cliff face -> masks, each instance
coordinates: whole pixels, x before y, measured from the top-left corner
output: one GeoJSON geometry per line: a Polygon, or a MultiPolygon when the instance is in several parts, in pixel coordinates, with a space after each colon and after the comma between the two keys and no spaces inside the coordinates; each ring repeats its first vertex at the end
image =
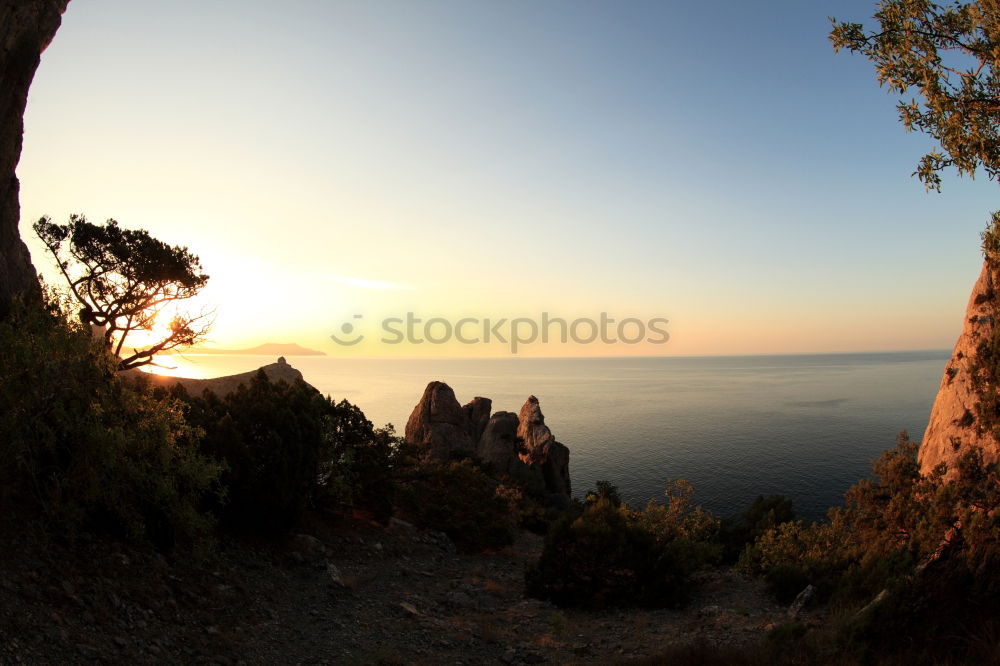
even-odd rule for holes
{"type": "Polygon", "coordinates": [[[995,300],[997,296],[993,273],[984,261],[983,269],[973,289],[968,303],[962,332],[948,361],[920,448],[919,459],[922,474],[927,474],[942,462],[948,463],[950,477],[959,458],[972,447],[981,448],[988,463],[1000,460],[1000,443],[988,432],[980,433],[975,420],[977,398],[973,390],[971,370],[981,343],[989,341],[994,334],[995,300]]]}
{"type": "Polygon", "coordinates": [[[37,289],[36,275],[27,250],[19,235],[19,184],[15,172],[21,154],[23,131],[23,119],[29,87],[40,61],[41,54],[55,35],[69,0],[0,0],[0,312],[13,296],[37,289]]]}
{"type": "Polygon", "coordinates": [[[495,474],[504,474],[518,479],[549,494],[569,498],[571,494],[569,470],[569,449],[557,441],[545,423],[537,398],[530,396],[517,415],[502,411],[491,414],[492,401],[478,396],[462,407],[448,384],[434,381],[428,385],[406,424],[405,438],[408,443],[421,446],[432,459],[447,460],[454,454],[474,455],[491,466],[495,474]]]}

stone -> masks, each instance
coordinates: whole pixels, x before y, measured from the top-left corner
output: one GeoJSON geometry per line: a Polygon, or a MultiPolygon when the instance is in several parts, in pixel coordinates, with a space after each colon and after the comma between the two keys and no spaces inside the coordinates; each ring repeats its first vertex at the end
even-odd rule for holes
{"type": "Polygon", "coordinates": [[[521,483],[532,493],[541,495],[547,492],[544,474],[542,467],[529,465],[520,458],[525,451],[523,442],[517,435],[519,421],[517,415],[511,412],[497,412],[491,417],[476,447],[476,454],[488,467],[493,474],[499,476],[506,475],[521,483]]]}
{"type": "Polygon", "coordinates": [[[456,453],[477,456],[496,477],[508,476],[521,482],[533,493],[560,497],[564,503],[571,497],[569,470],[569,449],[557,441],[546,424],[537,397],[530,396],[517,415],[503,411],[490,415],[492,400],[478,396],[461,408],[452,389],[441,381],[432,381],[427,386],[420,400],[411,413],[405,428],[405,438],[408,443],[422,447],[429,458],[449,461],[456,453]]]}
{"type": "Polygon", "coordinates": [[[4,311],[12,298],[20,294],[37,293],[39,284],[28,251],[19,234],[18,227],[20,220],[19,183],[15,171],[21,155],[23,135],[23,119],[29,88],[41,59],[41,55],[53,38],[61,23],[61,18],[69,0],[0,0],[0,123],[0,313],[4,311]]]}
{"type": "Polygon", "coordinates": [[[569,473],[569,449],[564,445],[556,441],[549,428],[545,425],[544,418],[538,399],[532,395],[527,400],[519,412],[519,424],[517,434],[523,442],[524,452],[519,455],[525,464],[541,467],[548,492],[569,497],[571,493],[571,485],[569,473]]]}
{"type": "Polygon", "coordinates": [[[970,369],[976,360],[979,345],[993,336],[994,318],[997,313],[997,291],[996,278],[988,263],[984,262],[982,270],[968,301],[962,332],[946,365],[919,451],[920,472],[928,475],[939,463],[947,463],[949,468],[947,478],[954,478],[956,474],[956,463],[965,452],[974,447],[982,450],[985,463],[1000,462],[1000,443],[988,432],[979,432],[975,420],[977,398],[973,390],[970,369]]]}
{"type": "Polygon", "coordinates": [[[413,524],[394,517],[391,517],[387,526],[386,527],[386,532],[393,533],[404,533],[411,534],[416,532],[417,528],[413,524]]]}
{"type": "Polygon", "coordinates": [[[861,609],[854,614],[853,621],[858,621],[875,608],[884,602],[889,596],[889,589],[883,589],[876,595],[874,599],[861,609]]]}
{"type": "Polygon", "coordinates": [[[491,417],[492,401],[488,398],[480,397],[476,397],[462,408],[465,413],[465,420],[467,424],[467,430],[471,438],[474,443],[479,441],[491,417]]]}
{"type": "Polygon", "coordinates": [[[811,601],[815,594],[815,589],[813,585],[809,584],[800,592],[789,606],[787,614],[790,620],[794,620],[798,618],[804,609],[811,601]]]}
{"type": "Polygon", "coordinates": [[[328,579],[333,586],[340,588],[346,587],[340,571],[334,564],[328,562],[327,569],[328,579]]]}
{"type": "Polygon", "coordinates": [[[497,473],[509,473],[511,462],[519,459],[519,446],[518,427],[519,423],[518,416],[510,412],[502,411],[496,413],[490,418],[485,426],[476,448],[476,454],[484,462],[489,464],[497,473]]]}
{"type": "Polygon", "coordinates": [[[399,602],[399,607],[406,612],[409,616],[414,617],[418,617],[422,615],[413,605],[407,602],[399,602]]]}
{"type": "Polygon", "coordinates": [[[470,428],[465,410],[459,404],[452,389],[445,383],[433,380],[427,386],[422,397],[413,410],[407,422],[404,433],[406,442],[423,448],[429,457],[439,460],[447,460],[456,452],[473,453],[473,441],[469,433],[470,428]]]}
{"type": "Polygon", "coordinates": [[[327,550],[324,544],[318,538],[304,534],[294,534],[290,539],[290,547],[294,553],[299,553],[305,559],[309,561],[315,561],[323,559],[327,554],[327,550]]]}

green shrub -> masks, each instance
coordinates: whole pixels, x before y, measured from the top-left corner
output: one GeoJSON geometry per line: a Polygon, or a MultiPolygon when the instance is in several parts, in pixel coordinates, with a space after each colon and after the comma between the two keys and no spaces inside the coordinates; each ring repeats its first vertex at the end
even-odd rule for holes
{"type": "Polygon", "coordinates": [[[393,427],[375,428],[359,408],[344,399],[331,408],[326,424],[329,451],[321,466],[320,484],[324,499],[335,503],[370,510],[378,521],[386,522],[392,514],[395,470],[402,455],[403,441],[395,435],[393,427]]]}
{"type": "Polygon", "coordinates": [[[617,490],[610,485],[589,493],[582,514],[577,518],[567,517],[554,524],[546,538],[542,556],[525,574],[528,595],[551,600],[558,605],[580,605],[598,608],[608,606],[669,606],[682,604],[687,599],[692,587],[690,577],[697,569],[717,558],[719,550],[714,538],[719,522],[701,509],[690,506],[691,487],[685,482],[668,483],[666,505],[651,503],[642,511],[634,511],[620,501],[617,490]]]}
{"type": "Polygon", "coordinates": [[[585,496],[585,504],[589,506],[594,504],[601,500],[605,500],[615,507],[619,506],[623,503],[618,488],[606,480],[598,480],[595,484],[595,488],[588,491],[585,496]]]}
{"type": "Polygon", "coordinates": [[[917,445],[901,432],[895,449],[887,451],[873,464],[874,478],[860,481],[845,493],[845,506],[832,508],[825,522],[806,525],[800,521],[786,522],[762,533],[740,558],[740,567],[749,573],[763,574],[780,600],[787,601],[791,584],[815,585],[820,599],[834,598],[839,603],[862,602],[910,571],[935,529],[929,524],[932,481],[921,478],[916,460],[917,445]]]}
{"type": "Polygon", "coordinates": [[[51,296],[43,306],[16,304],[0,325],[0,433],[0,504],[7,514],[20,510],[41,514],[52,528],[64,533],[90,528],[170,548],[176,541],[192,543],[207,537],[213,521],[202,509],[207,494],[219,472],[219,467],[196,450],[200,432],[188,425],[176,399],[158,399],[120,379],[114,372],[115,362],[81,325],[69,323],[64,312],[51,296]]]}
{"type": "Polygon", "coordinates": [[[720,538],[723,548],[723,562],[735,563],[744,550],[765,532],[781,524],[796,520],[792,501],[783,495],[769,495],[768,497],[758,496],[747,510],[743,512],[738,521],[724,520],[720,528],[720,538]]]}
{"type": "Polygon", "coordinates": [[[301,380],[289,384],[283,381],[271,382],[261,369],[250,381],[221,398],[207,390],[201,397],[188,398],[190,422],[205,430],[202,452],[222,461],[225,467],[221,479],[226,501],[220,508],[222,521],[229,527],[249,531],[277,532],[288,528],[299,519],[315,493],[319,479],[321,463],[332,456],[331,422],[336,411],[330,400],[301,380]]]}
{"type": "Polygon", "coordinates": [[[945,466],[926,476],[920,476],[916,445],[902,432],[894,450],[887,451],[874,464],[875,477],[858,482],[845,494],[846,506],[830,510],[827,522],[807,526],[799,522],[782,524],[762,534],[739,561],[746,571],[762,574],[782,601],[787,601],[793,590],[811,582],[843,618],[829,632],[827,649],[846,658],[874,662],[891,655],[916,663],[939,663],[942,659],[976,662],[983,653],[982,630],[1000,591],[1000,465],[984,463],[980,449],[972,449],[960,460],[955,477],[945,481],[945,466]],[[882,591],[886,593],[880,603],[858,612],[882,591]]]}
{"type": "Polygon", "coordinates": [[[504,546],[513,542],[518,515],[506,487],[491,478],[470,459],[445,463],[429,461],[407,467],[400,472],[396,494],[396,504],[401,517],[423,528],[445,532],[464,552],[475,552],[504,546]]]}
{"type": "Polygon", "coordinates": [[[991,213],[991,219],[987,227],[981,234],[981,249],[985,258],[995,266],[1000,264],[1000,211],[991,213]]]}

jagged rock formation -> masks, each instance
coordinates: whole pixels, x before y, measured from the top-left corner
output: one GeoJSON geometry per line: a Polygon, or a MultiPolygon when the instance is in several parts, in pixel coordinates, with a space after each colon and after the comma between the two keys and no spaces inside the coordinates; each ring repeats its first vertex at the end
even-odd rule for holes
{"type": "Polygon", "coordinates": [[[19,236],[19,184],[15,172],[21,153],[23,133],[23,118],[30,84],[40,61],[41,54],[55,35],[69,0],[0,0],[0,313],[13,296],[37,290],[37,278],[26,247],[19,236]]]}
{"type": "Polygon", "coordinates": [[[226,376],[204,379],[176,377],[151,373],[145,373],[138,369],[126,371],[126,376],[143,377],[154,386],[169,388],[179,384],[192,396],[200,396],[204,391],[209,390],[221,397],[230,393],[242,384],[247,384],[259,370],[263,370],[271,382],[282,380],[290,384],[299,379],[303,379],[302,373],[287,363],[284,357],[279,357],[277,362],[263,366],[257,370],[226,376]]]}
{"type": "Polygon", "coordinates": [[[478,442],[481,438],[486,428],[491,416],[492,402],[489,398],[475,397],[472,401],[463,407],[468,427],[468,432],[473,442],[478,442]]]}
{"type": "Polygon", "coordinates": [[[468,414],[460,405],[452,389],[444,382],[431,382],[426,388],[420,402],[416,405],[407,422],[404,434],[407,442],[424,447],[433,458],[447,460],[453,452],[469,452],[473,450],[473,441],[470,435],[471,425],[468,420],[468,414]]]}
{"type": "Polygon", "coordinates": [[[489,420],[480,439],[478,440],[475,452],[481,460],[487,463],[500,473],[512,474],[524,464],[519,455],[524,445],[519,440],[517,432],[519,425],[518,416],[512,412],[500,411],[493,415],[489,420]]]}
{"type": "Polygon", "coordinates": [[[498,474],[505,474],[523,481],[529,488],[534,487],[547,493],[567,497],[571,494],[569,470],[569,449],[557,441],[545,423],[537,398],[530,396],[517,415],[502,410],[491,415],[492,400],[478,396],[462,408],[452,390],[445,382],[430,382],[408,420],[405,430],[405,438],[408,443],[423,447],[432,459],[447,460],[454,454],[474,455],[489,465],[498,474]]]}
{"type": "Polygon", "coordinates": [[[973,388],[973,370],[980,346],[991,341],[994,334],[995,301],[997,297],[995,277],[988,263],[984,262],[983,269],[972,291],[967,308],[962,332],[948,361],[920,448],[919,457],[921,472],[927,474],[943,461],[949,465],[949,476],[953,474],[956,462],[971,446],[982,449],[986,462],[1000,461],[1000,445],[988,429],[980,429],[976,422],[978,398],[973,388]]]}
{"type": "Polygon", "coordinates": [[[556,441],[550,430],[545,424],[538,400],[532,394],[520,410],[517,435],[524,443],[525,452],[520,455],[521,460],[528,465],[540,467],[544,475],[546,487],[552,492],[570,495],[570,482],[568,469],[569,455],[568,448],[556,441]]]}

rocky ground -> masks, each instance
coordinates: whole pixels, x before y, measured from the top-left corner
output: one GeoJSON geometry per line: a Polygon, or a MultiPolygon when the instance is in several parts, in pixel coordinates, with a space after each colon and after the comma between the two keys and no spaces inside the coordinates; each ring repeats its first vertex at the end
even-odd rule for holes
{"type": "Polygon", "coordinates": [[[565,610],[523,596],[523,569],[541,552],[542,538],[525,532],[516,544],[497,553],[472,556],[457,554],[447,537],[394,521],[387,529],[364,520],[317,520],[279,546],[229,542],[198,563],[84,538],[71,546],[39,538],[8,538],[0,550],[0,664],[127,663],[304,664],[442,664],[614,663],[645,660],[674,646],[698,642],[738,648],[757,644],[772,626],[785,621],[789,610],[774,603],[757,582],[727,569],[704,572],[694,603],[684,610],[565,610]]]}

